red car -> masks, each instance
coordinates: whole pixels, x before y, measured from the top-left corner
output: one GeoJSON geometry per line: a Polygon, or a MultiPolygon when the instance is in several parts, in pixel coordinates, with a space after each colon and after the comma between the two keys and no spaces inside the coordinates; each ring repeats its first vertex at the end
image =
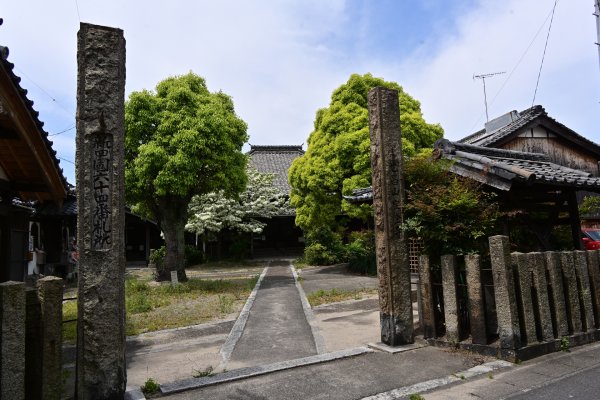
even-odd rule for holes
{"type": "Polygon", "coordinates": [[[600,250],[600,229],[585,228],[581,230],[583,235],[582,240],[585,246],[586,250],[600,250]]]}

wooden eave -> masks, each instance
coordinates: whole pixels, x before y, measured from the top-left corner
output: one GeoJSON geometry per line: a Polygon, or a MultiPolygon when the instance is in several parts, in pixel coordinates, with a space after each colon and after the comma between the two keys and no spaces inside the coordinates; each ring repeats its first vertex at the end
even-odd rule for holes
{"type": "Polygon", "coordinates": [[[54,201],[60,203],[66,197],[67,191],[62,172],[58,169],[54,155],[46,140],[46,133],[40,128],[41,124],[30,105],[25,103],[26,99],[21,88],[15,85],[14,76],[4,62],[0,62],[0,165],[9,179],[7,183],[11,190],[19,193],[22,200],[54,201]]]}

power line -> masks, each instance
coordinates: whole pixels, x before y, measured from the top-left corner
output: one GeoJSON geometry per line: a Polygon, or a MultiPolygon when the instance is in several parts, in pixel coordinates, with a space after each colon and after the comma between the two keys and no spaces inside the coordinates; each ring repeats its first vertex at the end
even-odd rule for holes
{"type": "Polygon", "coordinates": [[[68,128],[63,130],[56,133],[50,134],[47,135],[49,136],[55,136],[69,131],[75,129],[75,124],[74,124],[68,128]]]}
{"type": "Polygon", "coordinates": [[[534,105],[537,92],[541,75],[541,73],[544,61],[548,43],[552,25],[554,15],[556,7],[558,0],[555,0],[554,6],[552,10],[552,15],[551,17],[547,35],[543,53],[538,74],[536,85],[532,101],[532,103],[531,107],[535,106],[534,105]]]}
{"type": "MultiPolygon", "coordinates": [[[[492,99],[489,104],[491,106],[502,91],[517,69],[533,45],[533,44],[541,32],[546,23],[553,13],[554,7],[553,10],[549,12],[543,22],[538,29],[534,36],[525,50],[522,54],[519,59],[515,65],[511,70],[499,89],[496,93],[492,99]]],[[[484,115],[482,112],[473,125],[471,130],[475,128],[484,115]]],[[[555,2],[555,6],[560,0],[555,2]]]]}
{"type": "Polygon", "coordinates": [[[74,162],[59,156],[56,157],[59,158],[59,159],[67,162],[74,165],[76,164],[74,162]]]}
{"type": "Polygon", "coordinates": [[[81,20],[78,4],[77,0],[75,0],[75,2],[77,14],[79,21],[80,23],[81,21],[81,20]]]}
{"type": "Polygon", "coordinates": [[[59,102],[47,91],[41,86],[37,83],[22,70],[16,67],[14,67],[15,70],[29,81],[35,86],[40,89],[41,92],[43,93],[61,108],[65,111],[70,114],[73,112],[69,110],[59,102]]]}

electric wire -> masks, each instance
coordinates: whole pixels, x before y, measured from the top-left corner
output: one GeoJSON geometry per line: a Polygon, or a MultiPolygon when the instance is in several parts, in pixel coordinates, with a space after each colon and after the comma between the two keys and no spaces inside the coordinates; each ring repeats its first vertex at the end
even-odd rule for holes
{"type": "MultiPolygon", "coordinates": [[[[511,70],[502,84],[498,90],[492,98],[488,105],[491,107],[497,98],[513,75],[516,70],[520,65],[523,60],[528,53],[531,48],[544,27],[553,14],[556,6],[560,0],[556,0],[553,10],[549,12],[543,22],[540,26],[527,47],[520,57],[515,66],[511,70]]],[[[474,123],[470,130],[472,130],[478,125],[485,114],[483,111],[474,123]]]]}
{"type": "Polygon", "coordinates": [[[537,93],[543,65],[547,48],[548,43],[552,25],[554,15],[556,7],[558,0],[555,0],[554,6],[552,10],[552,15],[551,17],[547,35],[543,53],[541,61],[537,79],[531,106],[532,107],[534,106],[535,100],[537,93]]]}

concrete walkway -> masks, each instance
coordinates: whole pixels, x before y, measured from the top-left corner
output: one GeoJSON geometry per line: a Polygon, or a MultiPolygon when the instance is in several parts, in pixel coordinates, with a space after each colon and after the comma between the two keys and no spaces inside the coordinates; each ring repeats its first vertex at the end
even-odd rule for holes
{"type": "Polygon", "coordinates": [[[235,346],[226,366],[227,370],[269,364],[318,354],[310,325],[306,319],[300,295],[297,289],[291,266],[288,261],[273,261],[268,268],[266,274],[259,287],[242,334],[235,346]]]}

